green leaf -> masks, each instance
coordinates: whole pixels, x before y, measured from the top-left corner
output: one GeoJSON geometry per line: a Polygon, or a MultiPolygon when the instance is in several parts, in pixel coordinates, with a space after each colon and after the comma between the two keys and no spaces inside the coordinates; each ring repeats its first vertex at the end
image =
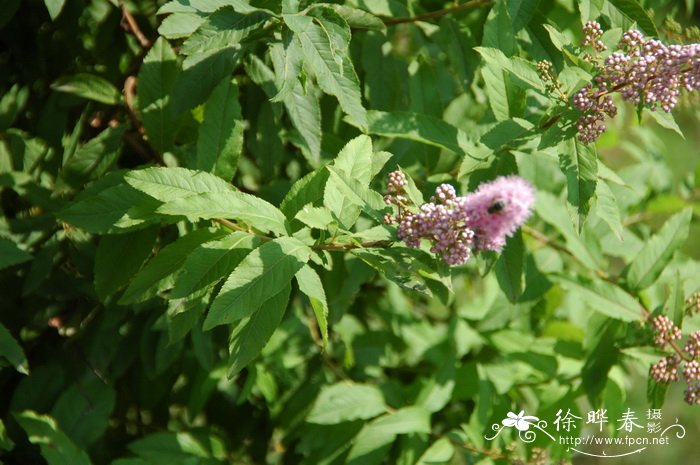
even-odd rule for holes
{"type": "Polygon", "coordinates": [[[96,183],[94,186],[82,192],[76,200],[57,214],[59,218],[88,232],[97,233],[114,232],[122,232],[130,228],[143,227],[158,220],[155,210],[161,203],[126,184],[106,185],[96,183]]]}
{"type": "Polygon", "coordinates": [[[308,226],[312,228],[324,230],[326,229],[328,225],[334,221],[331,211],[326,207],[313,207],[307,205],[296,214],[295,218],[308,226]]]}
{"type": "Polygon", "coordinates": [[[103,301],[109,296],[127,284],[151,253],[159,228],[153,227],[139,230],[122,234],[101,236],[95,256],[94,278],[96,295],[103,301]]]}
{"type": "Polygon", "coordinates": [[[63,430],[77,446],[86,449],[96,441],[104,434],[108,427],[111,414],[115,406],[116,394],[114,389],[95,376],[90,374],[64,390],[54,405],[51,413],[63,430]]]}
{"type": "Polygon", "coordinates": [[[198,129],[196,168],[212,173],[226,180],[231,180],[236,170],[243,145],[243,121],[241,113],[241,108],[238,102],[239,94],[235,81],[224,80],[214,89],[204,109],[204,120],[198,129]]]}
{"type": "Polygon", "coordinates": [[[325,291],[319,275],[308,265],[304,265],[295,275],[300,291],[308,297],[315,315],[322,338],[324,350],[327,345],[328,339],[328,306],[325,291]]]}
{"type": "Polygon", "coordinates": [[[64,7],[66,0],[44,0],[44,3],[49,13],[50,17],[52,21],[56,19],[60,14],[64,7]]]}
{"type": "Polygon", "coordinates": [[[267,242],[246,256],[225,282],[213,303],[204,323],[204,329],[208,330],[219,325],[232,323],[250,315],[266,301],[286,287],[296,273],[307,261],[311,252],[308,246],[296,239],[289,237],[282,237],[267,242]]]}
{"type": "Polygon", "coordinates": [[[195,437],[188,433],[184,432],[177,433],[165,432],[159,432],[147,436],[130,443],[128,447],[131,451],[153,465],[180,464],[191,464],[206,463],[205,460],[209,458],[209,454],[205,448],[195,437]]]}
{"type": "Polygon", "coordinates": [[[669,295],[664,305],[664,314],[670,318],[677,327],[682,327],[683,319],[685,312],[685,307],[683,283],[681,279],[680,273],[677,269],[673,281],[670,286],[669,295]]]}
{"type": "Polygon", "coordinates": [[[387,448],[395,439],[398,434],[421,433],[430,433],[430,413],[421,407],[413,406],[399,409],[391,413],[382,416],[365,425],[363,429],[358,435],[348,456],[347,463],[355,465],[374,463],[381,463],[381,459],[387,448]]]}
{"type": "Polygon", "coordinates": [[[326,4],[331,8],[346,21],[351,28],[356,29],[367,29],[371,30],[384,31],[386,30],[386,26],[382,20],[376,16],[366,11],[349,6],[336,4],[326,4]]]}
{"type": "Polygon", "coordinates": [[[117,105],[121,100],[121,93],[112,83],[101,77],[92,74],[84,73],[74,74],[76,75],[63,76],[50,85],[54,91],[70,94],[109,105],[117,105]]]}
{"type": "Polygon", "coordinates": [[[200,290],[212,286],[221,279],[229,275],[250,252],[260,245],[260,240],[254,235],[244,232],[234,232],[219,240],[208,242],[200,245],[187,256],[184,262],[183,271],[177,278],[175,285],[169,298],[177,299],[184,298],[200,290]]]}
{"type": "Polygon", "coordinates": [[[230,357],[227,375],[230,379],[250,363],[262,350],[282,320],[285,311],[288,303],[291,287],[288,283],[282,290],[265,301],[259,309],[241,321],[232,332],[229,347],[230,357]]]}
{"type": "Polygon", "coordinates": [[[387,408],[381,391],[373,385],[345,382],[341,382],[323,388],[306,419],[310,423],[332,425],[347,421],[372,418],[385,412],[387,408]]]}
{"type": "MultiPolygon", "coordinates": [[[[14,84],[2,97],[0,100],[0,131],[4,131],[11,127],[20,113],[26,106],[29,96],[29,87],[20,87],[19,84],[14,84]]],[[[0,29],[2,21],[0,18],[0,29]]],[[[5,5],[5,9],[9,6],[5,5]]]]}
{"type": "Polygon", "coordinates": [[[64,162],[61,172],[61,176],[71,187],[78,188],[84,186],[86,182],[103,176],[116,162],[120,156],[123,145],[123,136],[127,127],[123,126],[109,127],[81,147],[77,148],[74,154],[64,162]]]}
{"type": "Polygon", "coordinates": [[[574,229],[562,201],[550,193],[545,191],[538,191],[535,205],[535,209],[538,215],[545,221],[560,231],[566,240],[567,245],[572,254],[591,270],[598,269],[599,265],[596,258],[581,237],[574,229]]]}
{"type": "Polygon", "coordinates": [[[41,452],[43,458],[47,461],[48,465],[90,465],[90,460],[88,455],[71,441],[59,428],[54,419],[46,415],[40,415],[34,412],[28,410],[20,413],[16,413],[15,417],[17,421],[27,434],[31,443],[39,445],[41,452]]]}
{"type": "Polygon", "coordinates": [[[540,92],[544,92],[544,86],[542,80],[539,76],[534,65],[530,62],[519,57],[507,57],[501,50],[487,47],[476,47],[475,49],[484,59],[489,64],[502,69],[510,73],[514,79],[515,83],[524,88],[528,88],[536,90],[540,92]]]}
{"type": "Polygon", "coordinates": [[[513,237],[509,238],[503,251],[496,263],[495,270],[498,283],[510,302],[515,303],[519,300],[523,290],[524,249],[521,231],[519,229],[513,237]]]}
{"type": "MultiPolygon", "coordinates": [[[[346,179],[355,181],[360,189],[367,190],[371,179],[372,157],[373,153],[372,142],[368,136],[361,135],[348,142],[339,153],[333,164],[338,173],[342,173],[346,179]]],[[[326,183],[324,195],[324,204],[333,212],[345,229],[349,229],[355,222],[360,214],[360,204],[350,199],[344,189],[345,183],[336,179],[332,172],[330,181],[326,183]]]]}
{"type": "Polygon", "coordinates": [[[336,217],[340,216],[341,224],[348,230],[355,222],[359,214],[359,210],[362,210],[376,221],[381,222],[382,220],[380,212],[386,206],[381,195],[367,187],[355,179],[349,177],[345,174],[336,170],[332,167],[328,167],[330,174],[330,178],[326,185],[326,190],[324,196],[324,201],[336,215],[336,217]],[[333,205],[336,209],[340,204],[344,208],[341,210],[333,210],[333,205]]]}
{"type": "Polygon", "coordinates": [[[622,14],[632,21],[637,23],[644,33],[650,36],[659,37],[659,33],[652,19],[642,5],[637,0],[609,0],[609,3],[619,10],[622,14]]]}
{"type": "Polygon", "coordinates": [[[674,252],[681,247],[689,236],[690,224],[693,214],[692,208],[689,207],[667,220],[662,228],[647,241],[642,249],[629,265],[625,275],[629,288],[636,291],[647,288],[656,281],[673,257],[674,252]]]}
{"type": "Polygon", "coordinates": [[[185,216],[192,220],[198,219],[227,218],[241,220],[264,232],[271,231],[277,234],[285,234],[287,228],[286,219],[282,213],[271,204],[255,196],[231,190],[227,192],[219,192],[207,193],[178,198],[165,204],[158,209],[158,213],[168,215],[185,216]]]}
{"type": "Polygon", "coordinates": [[[599,178],[596,189],[596,213],[601,219],[605,221],[618,239],[622,240],[622,236],[623,228],[618,205],[615,197],[607,182],[599,178]]]}
{"type": "Polygon", "coordinates": [[[168,39],[178,39],[188,37],[198,29],[207,18],[197,13],[178,13],[170,15],[163,19],[163,20],[158,28],[158,33],[168,39]]]}
{"type": "Polygon", "coordinates": [[[299,38],[290,31],[286,30],[283,33],[283,42],[272,44],[269,49],[270,55],[275,73],[275,82],[278,94],[271,96],[271,101],[276,102],[283,101],[301,83],[300,79],[302,67],[303,55],[299,38]]]}
{"type": "MultiPolygon", "coordinates": [[[[173,286],[177,274],[189,258],[189,254],[203,243],[217,239],[226,234],[223,230],[219,229],[213,231],[209,229],[199,229],[183,236],[159,250],[156,256],[141,270],[135,276],[119,300],[120,305],[126,305],[146,301],[158,292],[173,286]]],[[[176,298],[172,294],[170,298],[176,298]]]]}
{"type": "Polygon", "coordinates": [[[14,447],[15,443],[8,437],[4,423],[1,419],[0,421],[0,450],[11,451],[14,447]]]}
{"type": "Polygon", "coordinates": [[[226,192],[233,192],[232,186],[227,182],[209,173],[176,167],[153,167],[145,169],[130,171],[124,178],[130,185],[158,200],[166,202],[185,197],[192,196],[196,194],[226,192]]]}
{"type": "Polygon", "coordinates": [[[551,276],[551,278],[567,290],[576,294],[585,302],[588,307],[600,313],[615,319],[626,321],[641,321],[643,307],[636,299],[617,286],[600,280],[593,280],[589,282],[581,283],[560,276],[558,277],[551,276]]]}
{"type": "Polygon", "coordinates": [[[304,55],[305,66],[316,76],[317,83],[323,91],[336,97],[342,109],[350,118],[352,123],[363,129],[367,127],[367,118],[366,111],[362,104],[359,81],[347,51],[333,49],[338,40],[328,30],[333,30],[331,22],[325,17],[313,18],[307,16],[283,15],[285,23],[299,37],[304,55]]]}
{"type": "Polygon", "coordinates": [[[299,211],[307,205],[322,201],[326,183],[329,177],[329,172],[325,167],[316,170],[306,175],[294,183],[286,195],[281,203],[280,208],[289,219],[294,218],[299,211]]]}
{"type": "Polygon", "coordinates": [[[540,0],[511,0],[506,2],[508,9],[509,15],[512,20],[512,29],[516,33],[526,26],[535,15],[537,12],[537,7],[539,6],[540,0]]]}
{"type": "Polygon", "coordinates": [[[411,140],[446,149],[461,155],[468,151],[469,145],[467,135],[461,130],[440,119],[421,114],[405,112],[385,112],[372,110],[368,112],[369,132],[374,134],[411,140]]]}
{"type": "Polygon", "coordinates": [[[182,45],[181,52],[185,55],[191,55],[241,44],[251,33],[261,29],[265,22],[272,18],[268,10],[257,10],[246,13],[238,12],[231,6],[225,6],[213,13],[182,45]]]}
{"type": "Polygon", "coordinates": [[[157,152],[163,153],[170,149],[176,133],[175,127],[176,119],[172,110],[170,101],[180,70],[176,56],[172,48],[163,37],[159,37],[154,44],[144,59],[139,72],[137,90],[138,105],[149,142],[157,152]]]}
{"type": "Polygon", "coordinates": [[[28,374],[28,363],[22,347],[18,343],[4,325],[0,324],[0,357],[4,358],[19,372],[23,374],[28,374]]]}
{"type": "Polygon", "coordinates": [[[0,269],[6,268],[18,264],[31,260],[34,257],[29,253],[19,248],[12,240],[0,236],[0,269]]]}
{"type": "Polygon", "coordinates": [[[455,448],[447,437],[443,437],[435,441],[420,457],[418,461],[415,465],[439,465],[451,463],[451,460],[455,453],[455,448]]]}
{"type": "Polygon", "coordinates": [[[672,130],[682,138],[685,139],[685,137],[683,133],[675,119],[672,113],[668,113],[662,110],[656,111],[652,111],[647,109],[644,113],[650,115],[655,122],[664,128],[672,130]]]}
{"type": "Polygon", "coordinates": [[[230,79],[241,53],[241,49],[236,47],[229,47],[222,49],[218,49],[189,56],[183,62],[183,68],[181,73],[177,74],[173,90],[170,94],[170,111],[172,115],[178,115],[186,112],[205,102],[215,88],[223,79],[230,79]]]}
{"type": "Polygon", "coordinates": [[[576,138],[566,141],[559,146],[560,153],[559,158],[560,167],[567,180],[567,199],[569,203],[576,210],[576,217],[575,226],[580,232],[590,209],[590,204],[596,190],[597,176],[597,153],[594,145],[585,145],[576,138]]]}

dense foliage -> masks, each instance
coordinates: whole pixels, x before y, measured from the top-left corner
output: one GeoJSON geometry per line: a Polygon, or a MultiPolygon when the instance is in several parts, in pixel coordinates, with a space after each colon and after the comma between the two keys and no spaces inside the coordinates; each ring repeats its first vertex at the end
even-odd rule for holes
{"type": "Polygon", "coordinates": [[[493,425],[521,409],[551,421],[560,410],[585,418],[588,409],[605,408],[612,420],[629,408],[670,408],[682,417],[700,401],[700,249],[697,244],[700,197],[699,133],[700,33],[691,25],[694,2],[615,0],[471,0],[465,3],[431,0],[331,0],[327,3],[291,0],[4,0],[0,15],[0,392],[0,459],[12,463],[153,465],[192,464],[486,464],[567,462],[574,452],[541,436],[533,443],[519,441],[516,429],[487,441],[493,425]]]}

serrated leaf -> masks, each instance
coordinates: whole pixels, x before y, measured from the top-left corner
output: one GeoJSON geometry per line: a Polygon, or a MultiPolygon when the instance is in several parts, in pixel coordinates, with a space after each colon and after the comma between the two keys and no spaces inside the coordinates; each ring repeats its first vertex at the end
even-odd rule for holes
{"type": "Polygon", "coordinates": [[[183,267],[183,271],[177,278],[175,286],[170,295],[174,299],[185,298],[195,292],[213,285],[221,279],[229,275],[250,252],[260,245],[260,240],[252,234],[241,232],[234,232],[219,240],[208,242],[200,245],[186,257],[183,267]]]}
{"type": "Polygon", "coordinates": [[[329,425],[337,424],[346,421],[372,418],[385,412],[386,407],[382,393],[378,388],[372,385],[345,382],[341,382],[323,388],[306,419],[310,423],[329,425]]]}
{"type": "Polygon", "coordinates": [[[264,302],[258,310],[248,317],[242,320],[232,333],[229,346],[230,355],[227,375],[230,379],[250,363],[262,350],[282,320],[285,311],[288,303],[291,287],[288,283],[281,291],[264,302]]]}
{"type": "Polygon", "coordinates": [[[652,19],[642,5],[637,0],[609,0],[609,3],[621,12],[625,16],[633,22],[636,22],[643,31],[648,35],[656,37],[659,37],[659,33],[652,19]]]}
{"type": "Polygon", "coordinates": [[[496,277],[502,291],[503,291],[510,302],[515,303],[519,300],[523,290],[524,249],[521,231],[519,230],[510,238],[509,238],[503,251],[496,263],[495,268],[496,277]]]}
{"type": "Polygon", "coordinates": [[[204,329],[208,330],[218,325],[232,323],[250,315],[261,306],[264,302],[284,289],[292,279],[297,271],[306,263],[311,252],[308,246],[296,239],[289,237],[282,237],[267,242],[250,253],[243,260],[227,279],[213,303],[204,323],[204,329]]]}
{"type": "Polygon", "coordinates": [[[188,37],[198,29],[207,18],[197,13],[176,13],[165,17],[158,28],[158,33],[168,39],[178,39],[188,37]]]}
{"type": "Polygon", "coordinates": [[[639,290],[647,288],[656,281],[673,257],[674,252],[681,247],[688,237],[690,229],[690,224],[693,214],[692,208],[687,208],[666,221],[662,228],[647,241],[642,249],[629,265],[625,275],[630,290],[639,290]]]}
{"type": "Polygon", "coordinates": [[[110,235],[104,235],[100,239],[95,256],[94,274],[95,292],[102,302],[109,296],[127,284],[150,254],[158,232],[158,228],[153,227],[122,234],[110,235]]]}
{"type": "Polygon", "coordinates": [[[121,93],[112,83],[101,77],[92,74],[84,73],[79,73],[74,75],[64,76],[55,81],[51,84],[51,88],[56,91],[73,95],[109,105],[117,105],[121,100],[121,93]]]}
{"type": "Polygon", "coordinates": [[[142,227],[158,221],[155,211],[162,203],[124,183],[106,187],[100,186],[83,192],[90,194],[81,196],[66,208],[58,212],[57,216],[64,221],[91,233],[122,232],[132,228],[142,227]]]}
{"type": "Polygon", "coordinates": [[[71,157],[64,161],[60,174],[72,187],[82,187],[87,181],[101,177],[115,164],[120,155],[123,144],[123,135],[127,127],[123,126],[109,127],[97,136],[91,139],[81,147],[79,147],[71,157]]]}
{"type": "Polygon", "coordinates": [[[371,139],[367,136],[359,136],[347,143],[340,152],[334,161],[333,166],[337,172],[331,172],[331,179],[325,184],[324,199],[324,204],[333,212],[345,229],[349,229],[359,217],[362,201],[352,200],[358,196],[356,192],[347,192],[347,183],[343,179],[356,183],[358,188],[367,190],[371,179],[372,158],[373,152],[371,139]],[[337,173],[342,173],[343,178],[338,177],[337,173]]]}
{"type": "Polygon", "coordinates": [[[176,118],[170,107],[170,100],[180,69],[176,56],[172,48],[164,38],[160,37],[154,44],[144,59],[138,75],[137,95],[140,114],[149,142],[158,152],[162,153],[170,149],[174,139],[176,118]]]}
{"type": "Polygon", "coordinates": [[[178,115],[188,111],[205,102],[213,90],[224,79],[230,78],[241,54],[242,49],[233,46],[207,51],[189,56],[182,63],[183,69],[177,76],[171,95],[170,109],[173,115],[178,115]]]}
{"type": "Polygon", "coordinates": [[[0,323],[0,357],[4,358],[19,372],[23,374],[29,374],[27,360],[22,348],[5,326],[0,323]]]}
{"type": "Polygon", "coordinates": [[[90,459],[86,452],[77,447],[59,428],[54,419],[47,415],[40,415],[32,411],[27,410],[20,413],[15,413],[15,417],[17,421],[27,434],[31,443],[39,445],[43,458],[47,461],[48,465],[90,465],[90,459]]]}
{"type": "Polygon", "coordinates": [[[327,30],[328,22],[322,18],[312,18],[307,16],[283,15],[285,23],[299,37],[304,53],[304,63],[316,77],[317,83],[323,91],[336,97],[342,109],[350,118],[352,123],[363,129],[367,127],[367,118],[366,111],[362,104],[359,80],[347,52],[338,51],[333,48],[334,39],[327,30]]]}
{"type": "Polygon", "coordinates": [[[607,183],[603,180],[599,179],[596,189],[596,215],[606,222],[618,239],[622,240],[622,236],[623,228],[619,209],[616,198],[607,183]]]}
{"type": "Polygon", "coordinates": [[[542,92],[544,91],[544,85],[535,68],[531,63],[519,57],[507,57],[501,50],[487,47],[476,47],[475,49],[484,59],[489,64],[502,69],[508,72],[515,78],[514,82],[525,88],[530,88],[542,92]]]}
{"type": "Polygon", "coordinates": [[[308,205],[300,210],[295,216],[295,218],[310,227],[323,230],[326,229],[328,225],[334,221],[333,215],[327,207],[315,207],[308,205]]]}
{"type": "Polygon", "coordinates": [[[316,170],[308,174],[294,183],[281,203],[280,208],[290,220],[306,205],[316,203],[322,200],[326,182],[329,177],[329,172],[325,167],[316,170]]]}
{"type": "Polygon", "coordinates": [[[0,269],[8,267],[31,260],[34,257],[29,253],[21,249],[11,240],[6,238],[0,237],[0,269]]]}
{"type": "Polygon", "coordinates": [[[460,129],[442,120],[423,114],[404,112],[385,112],[372,110],[368,112],[369,132],[373,134],[412,140],[446,149],[458,154],[462,154],[466,152],[469,146],[467,135],[460,129]]]}
{"type": "Polygon", "coordinates": [[[162,202],[166,202],[180,198],[191,196],[196,194],[226,192],[232,192],[233,188],[229,183],[209,173],[176,167],[152,167],[144,169],[131,171],[125,175],[125,179],[130,185],[139,190],[162,202]]]}
{"type": "Polygon", "coordinates": [[[386,30],[386,26],[382,20],[376,16],[366,11],[349,6],[337,4],[326,4],[331,8],[346,21],[351,28],[360,29],[365,29],[381,31],[386,30]]]}
{"type": "Polygon", "coordinates": [[[559,145],[559,161],[561,169],[567,180],[567,199],[569,203],[575,210],[575,226],[577,230],[581,230],[590,209],[590,204],[596,190],[597,178],[597,153],[594,145],[585,145],[577,139],[571,139],[559,145]]]}
{"type": "Polygon", "coordinates": [[[659,110],[657,111],[652,111],[647,109],[644,113],[651,116],[654,121],[664,128],[672,130],[682,138],[685,139],[685,136],[682,131],[678,125],[672,113],[659,110]]]}
{"type": "Polygon", "coordinates": [[[166,215],[184,216],[192,220],[199,219],[223,218],[241,220],[258,229],[265,232],[271,231],[277,234],[286,234],[287,226],[286,219],[281,211],[268,202],[253,195],[231,190],[228,191],[205,193],[181,197],[168,202],[158,208],[157,212],[166,215]]]}
{"type": "Polygon", "coordinates": [[[238,100],[239,96],[238,87],[235,82],[226,79],[215,88],[206,104],[204,111],[204,119],[199,128],[197,143],[196,169],[206,171],[217,175],[225,180],[231,180],[237,168],[238,162],[243,146],[243,137],[244,125],[238,100]]]}
{"type": "MultiPolygon", "coordinates": [[[[191,252],[203,243],[217,239],[226,234],[223,230],[199,229],[183,236],[162,248],[152,260],[137,273],[119,300],[120,305],[134,304],[146,300],[161,291],[172,286],[175,281],[175,277],[182,267],[191,252]]],[[[176,297],[171,294],[171,298],[176,297]]]]}
{"type": "Polygon", "coordinates": [[[605,315],[618,320],[629,321],[639,321],[642,317],[642,308],[640,303],[636,299],[619,287],[613,284],[598,280],[594,280],[586,283],[579,283],[570,279],[562,277],[553,277],[553,279],[568,291],[576,293],[586,304],[591,309],[605,315]]]}
{"type": "Polygon", "coordinates": [[[264,23],[272,17],[268,10],[256,10],[246,13],[235,10],[233,6],[224,6],[212,14],[183,44],[181,51],[185,56],[203,52],[207,52],[240,44],[253,32],[260,29],[264,23]]]}
{"type": "Polygon", "coordinates": [[[300,291],[308,297],[315,315],[322,338],[323,349],[327,346],[328,338],[328,306],[325,291],[319,275],[308,265],[304,265],[295,275],[300,291]]]}

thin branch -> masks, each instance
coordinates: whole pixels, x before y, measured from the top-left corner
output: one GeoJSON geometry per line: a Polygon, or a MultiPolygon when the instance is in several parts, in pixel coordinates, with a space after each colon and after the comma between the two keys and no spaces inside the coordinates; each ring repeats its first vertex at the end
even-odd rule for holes
{"type": "Polygon", "coordinates": [[[147,49],[151,47],[151,42],[143,33],[140,29],[135,19],[124,4],[123,0],[119,0],[119,7],[122,12],[123,18],[122,26],[133,34],[139,43],[142,48],[147,49]],[[126,22],[126,25],[123,24],[126,22]]]}
{"type": "Polygon", "coordinates": [[[469,9],[490,4],[493,3],[489,0],[472,0],[465,3],[456,5],[452,7],[446,8],[439,10],[418,15],[413,17],[403,18],[389,18],[383,19],[384,25],[391,26],[399,24],[410,23],[432,19],[446,15],[469,9]]]}

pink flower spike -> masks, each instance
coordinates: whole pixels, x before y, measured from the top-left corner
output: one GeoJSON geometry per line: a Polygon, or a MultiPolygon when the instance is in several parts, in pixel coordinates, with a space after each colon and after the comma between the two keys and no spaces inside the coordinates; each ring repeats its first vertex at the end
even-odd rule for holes
{"type": "Polygon", "coordinates": [[[475,232],[475,249],[490,250],[500,252],[505,245],[505,238],[513,235],[518,228],[530,217],[535,198],[535,191],[531,184],[518,176],[501,176],[490,182],[481,184],[475,192],[467,195],[464,199],[462,207],[467,219],[467,226],[475,232]]]}

